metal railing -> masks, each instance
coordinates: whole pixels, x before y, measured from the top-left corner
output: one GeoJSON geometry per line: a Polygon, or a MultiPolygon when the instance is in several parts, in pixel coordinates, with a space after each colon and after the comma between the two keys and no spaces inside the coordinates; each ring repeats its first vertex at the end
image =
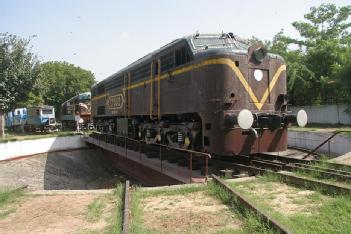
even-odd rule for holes
{"type": "Polygon", "coordinates": [[[160,171],[162,174],[164,169],[163,160],[165,159],[162,153],[166,149],[181,152],[186,154],[180,156],[184,156],[188,157],[189,183],[192,183],[193,175],[193,161],[194,157],[200,157],[204,158],[204,162],[205,166],[204,171],[205,180],[207,181],[208,177],[208,161],[212,156],[208,153],[207,153],[186,149],[179,148],[157,143],[148,144],[146,141],[138,140],[121,135],[114,134],[108,133],[101,133],[93,132],[90,136],[95,139],[99,140],[99,146],[101,146],[100,141],[122,147],[123,145],[125,152],[125,156],[128,157],[128,149],[139,153],[139,160],[142,164],[142,159],[143,151],[146,148],[151,146],[158,147],[158,157],[160,161],[160,171]]]}
{"type": "Polygon", "coordinates": [[[327,143],[328,143],[328,153],[330,157],[330,145],[331,139],[338,135],[338,134],[343,133],[350,133],[350,131],[335,131],[337,132],[333,132],[333,134],[325,140],[314,149],[312,150],[307,154],[303,157],[303,159],[307,158],[309,156],[314,153],[320,148],[327,143]]]}

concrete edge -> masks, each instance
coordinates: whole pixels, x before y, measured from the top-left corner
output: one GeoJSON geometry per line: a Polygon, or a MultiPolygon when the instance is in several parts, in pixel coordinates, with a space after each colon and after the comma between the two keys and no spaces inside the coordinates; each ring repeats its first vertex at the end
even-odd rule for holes
{"type": "Polygon", "coordinates": [[[27,192],[27,194],[32,195],[86,195],[105,194],[110,194],[114,192],[114,189],[98,189],[94,190],[39,190],[27,192]]]}
{"type": "Polygon", "coordinates": [[[34,157],[38,155],[51,153],[62,152],[67,152],[79,150],[89,149],[89,147],[87,146],[79,148],[70,148],[59,150],[50,151],[39,153],[27,155],[14,157],[12,158],[4,159],[0,159],[0,163],[3,162],[18,160],[31,157],[34,157]]]}
{"type": "MultiPolygon", "coordinates": [[[[173,190],[185,188],[194,187],[199,187],[206,186],[208,182],[212,181],[212,178],[209,177],[207,181],[207,183],[198,183],[188,184],[172,185],[166,186],[148,187],[141,187],[137,188],[140,189],[142,191],[148,191],[167,190],[173,190]]],[[[225,181],[232,182],[238,182],[249,181],[257,179],[257,177],[255,176],[250,176],[248,177],[237,178],[229,179],[225,179],[225,181]]]]}

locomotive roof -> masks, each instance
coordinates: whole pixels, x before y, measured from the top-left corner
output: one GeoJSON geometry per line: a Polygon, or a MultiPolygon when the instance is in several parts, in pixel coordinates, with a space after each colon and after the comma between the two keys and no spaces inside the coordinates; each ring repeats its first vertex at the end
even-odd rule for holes
{"type": "MultiPolygon", "coordinates": [[[[197,34],[194,34],[182,37],[171,42],[148,54],[132,63],[126,67],[120,70],[101,81],[93,85],[92,88],[94,88],[101,84],[103,84],[119,76],[132,68],[149,61],[152,57],[169,48],[176,45],[181,42],[187,42],[191,51],[194,56],[206,53],[206,51],[211,51],[215,50],[220,51],[231,52],[233,51],[243,53],[247,53],[250,45],[249,41],[241,38],[231,33],[204,34],[195,33],[197,34]]],[[[276,55],[268,54],[269,56],[277,58],[281,56],[276,55]]]]}
{"type": "Polygon", "coordinates": [[[60,105],[63,105],[68,102],[73,101],[73,100],[82,96],[84,97],[89,96],[90,99],[91,96],[91,92],[86,92],[82,93],[78,93],[80,94],[74,96],[63,103],[60,105]]]}
{"type": "Polygon", "coordinates": [[[43,105],[41,106],[35,106],[27,107],[27,109],[39,109],[37,108],[42,109],[52,109],[55,107],[47,105],[43,105]]]}

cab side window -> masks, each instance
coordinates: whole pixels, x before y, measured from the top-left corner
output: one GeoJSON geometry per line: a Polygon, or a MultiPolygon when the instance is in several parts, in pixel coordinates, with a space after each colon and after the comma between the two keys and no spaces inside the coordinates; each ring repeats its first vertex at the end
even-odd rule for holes
{"type": "Polygon", "coordinates": [[[187,51],[186,47],[182,47],[182,48],[176,50],[175,53],[175,58],[176,66],[180,66],[181,65],[189,62],[190,60],[190,56],[188,50],[187,51]]]}

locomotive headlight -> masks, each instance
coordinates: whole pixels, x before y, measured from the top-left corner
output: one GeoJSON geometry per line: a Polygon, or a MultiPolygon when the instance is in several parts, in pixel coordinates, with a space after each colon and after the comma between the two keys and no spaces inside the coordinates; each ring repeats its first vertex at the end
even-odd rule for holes
{"type": "Polygon", "coordinates": [[[254,71],[254,77],[257,81],[261,81],[263,77],[263,73],[262,70],[257,69],[255,70],[254,71]]]}
{"type": "Polygon", "coordinates": [[[241,111],[240,110],[237,121],[240,128],[245,129],[250,129],[252,126],[254,122],[254,117],[251,111],[245,109],[241,111]]]}
{"type": "Polygon", "coordinates": [[[299,127],[305,127],[307,123],[308,119],[307,114],[305,110],[301,109],[302,110],[299,110],[296,117],[296,121],[299,127]]]}
{"type": "Polygon", "coordinates": [[[307,114],[305,110],[301,109],[301,111],[300,109],[296,115],[295,114],[285,115],[284,118],[284,122],[286,125],[291,124],[296,124],[300,127],[302,127],[306,126],[307,122],[308,122],[308,118],[307,114]]]}
{"type": "Polygon", "coordinates": [[[253,52],[253,56],[256,61],[260,63],[261,63],[264,58],[267,54],[267,50],[266,48],[262,46],[263,47],[260,47],[254,50],[253,52]]]}

